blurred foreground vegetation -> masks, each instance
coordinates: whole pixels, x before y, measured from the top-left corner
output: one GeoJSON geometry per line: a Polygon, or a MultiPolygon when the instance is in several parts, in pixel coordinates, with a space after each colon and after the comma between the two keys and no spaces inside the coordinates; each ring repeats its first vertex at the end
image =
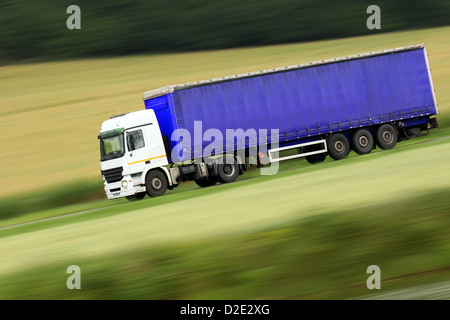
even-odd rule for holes
{"type": "Polygon", "coordinates": [[[149,52],[156,53],[256,46],[346,37],[409,29],[417,29],[449,25],[450,2],[439,0],[416,2],[403,0],[391,1],[381,0],[376,2],[365,0],[360,1],[304,0],[245,0],[208,1],[204,0],[133,0],[129,1],[111,0],[79,0],[75,1],[47,0],[36,1],[20,0],[1,0],[0,5],[0,38],[2,42],[0,54],[7,62],[33,58],[38,59],[71,58],[91,56],[108,56],[149,52]],[[365,25],[370,14],[365,12],[372,3],[381,7],[381,30],[369,30],[365,25]],[[78,5],[81,10],[81,30],[67,30],[66,21],[70,15],[65,12],[69,5],[78,5]]]}
{"type": "Polygon", "coordinates": [[[412,194],[407,197],[378,205],[357,207],[315,215],[257,231],[217,237],[181,244],[148,245],[127,251],[76,260],[82,271],[81,280],[81,290],[69,290],[65,287],[67,266],[73,264],[73,259],[65,259],[0,278],[0,299],[342,299],[380,293],[366,289],[366,281],[369,276],[366,272],[368,265],[378,265],[381,270],[381,291],[385,293],[410,283],[421,283],[423,279],[445,280],[449,278],[450,257],[447,252],[450,247],[450,204],[448,197],[450,189],[433,190],[426,194],[412,194]]]}
{"type": "MultiPolygon", "coordinates": [[[[88,204],[97,210],[89,210],[59,219],[47,220],[0,230],[0,299],[268,299],[353,298],[391,291],[419,284],[448,280],[450,276],[448,251],[450,247],[449,157],[450,152],[448,135],[407,146],[408,141],[392,150],[373,152],[367,155],[350,157],[342,161],[328,161],[316,166],[294,166],[298,161],[290,162],[291,168],[277,174],[204,189],[197,188],[168,194],[163,197],[101,208],[100,203],[88,204]],[[367,268],[370,264],[381,267],[381,291],[370,291],[366,288],[367,268]],[[81,268],[81,290],[68,290],[65,285],[68,275],[65,269],[74,264],[81,268]]],[[[56,209],[46,215],[58,213],[56,209]]]]}
{"type": "Polygon", "coordinates": [[[73,204],[94,201],[106,198],[103,188],[103,182],[101,178],[97,180],[85,180],[75,181],[68,184],[46,188],[37,192],[12,196],[7,198],[0,199],[0,221],[2,220],[19,217],[29,213],[65,206],[73,204]]]}

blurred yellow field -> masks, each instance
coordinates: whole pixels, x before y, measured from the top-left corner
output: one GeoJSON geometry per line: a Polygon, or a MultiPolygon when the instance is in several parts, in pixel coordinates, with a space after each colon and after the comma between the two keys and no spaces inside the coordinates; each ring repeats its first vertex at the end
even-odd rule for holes
{"type": "Polygon", "coordinates": [[[1,135],[0,142],[2,147],[0,173],[2,177],[1,193],[2,197],[40,189],[82,179],[101,179],[97,136],[101,123],[112,115],[143,109],[142,93],[165,85],[186,82],[239,73],[308,62],[371,51],[422,43],[427,45],[441,115],[439,119],[442,124],[447,125],[450,106],[450,85],[448,81],[450,73],[450,41],[448,37],[450,27],[439,28],[315,42],[264,47],[192,53],[159,55],[148,55],[102,59],[91,59],[5,66],[0,68],[0,82],[1,126],[5,134],[1,135]]]}

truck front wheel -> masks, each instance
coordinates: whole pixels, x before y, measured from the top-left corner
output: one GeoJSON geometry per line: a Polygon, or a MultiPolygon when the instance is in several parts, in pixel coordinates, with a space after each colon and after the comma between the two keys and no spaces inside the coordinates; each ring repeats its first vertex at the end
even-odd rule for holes
{"type": "Polygon", "coordinates": [[[147,194],[151,197],[155,197],[163,195],[166,191],[168,186],[167,178],[163,172],[157,170],[153,170],[153,171],[148,172],[145,180],[146,190],[147,194]]]}
{"type": "Polygon", "coordinates": [[[347,157],[350,151],[350,145],[348,140],[345,135],[341,134],[342,133],[332,134],[329,138],[327,142],[328,146],[328,152],[331,158],[335,160],[339,160],[343,159],[347,157]]]}

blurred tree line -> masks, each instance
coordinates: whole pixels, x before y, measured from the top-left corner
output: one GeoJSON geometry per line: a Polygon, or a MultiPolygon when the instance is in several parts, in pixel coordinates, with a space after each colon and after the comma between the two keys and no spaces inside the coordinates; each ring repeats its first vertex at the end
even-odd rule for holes
{"type": "Polygon", "coordinates": [[[342,0],[160,0],[42,0],[38,1],[22,0],[1,0],[0,5],[0,56],[2,60],[14,61],[33,58],[44,59],[118,55],[135,53],[188,51],[274,44],[353,36],[406,29],[417,29],[449,24],[450,1],[430,0],[421,2],[405,0],[388,1],[342,0]],[[365,25],[370,14],[366,13],[367,7],[376,3],[381,9],[381,30],[369,30],[365,25]],[[65,24],[70,15],[65,11],[69,5],[78,5],[81,10],[81,30],[69,30],[65,24]]]}

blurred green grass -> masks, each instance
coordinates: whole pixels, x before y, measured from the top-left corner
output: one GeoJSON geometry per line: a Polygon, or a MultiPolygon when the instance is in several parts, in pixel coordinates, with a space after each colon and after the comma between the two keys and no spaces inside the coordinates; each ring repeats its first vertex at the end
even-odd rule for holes
{"type": "Polygon", "coordinates": [[[449,141],[445,138],[337,161],[326,162],[321,165],[287,169],[279,174],[211,188],[186,190],[159,198],[107,208],[84,214],[0,231],[0,299],[62,298],[101,299],[271,299],[350,298],[369,294],[365,285],[367,266],[374,264],[381,266],[383,291],[408,285],[410,280],[419,281],[420,275],[432,272],[442,279],[449,262],[450,232],[448,216],[450,210],[448,173],[450,169],[448,159],[450,155],[449,141]],[[82,291],[70,291],[65,287],[66,267],[73,264],[80,265],[82,272],[82,291]]]}
{"type": "Polygon", "coordinates": [[[125,252],[116,252],[73,260],[69,258],[39,266],[32,266],[29,270],[16,272],[0,279],[0,299],[276,299],[346,299],[374,293],[366,289],[367,267],[374,264],[381,268],[381,285],[383,294],[412,282],[418,282],[434,271],[434,279],[448,279],[450,236],[450,204],[448,200],[449,188],[430,190],[427,194],[411,194],[406,197],[371,206],[362,206],[319,214],[237,235],[221,235],[193,242],[149,244],[139,248],[131,248],[125,252]],[[68,290],[65,286],[67,266],[75,263],[81,267],[81,290],[68,290]]]}
{"type": "Polygon", "coordinates": [[[22,221],[17,219],[24,216],[23,215],[38,211],[47,210],[55,207],[60,208],[64,206],[80,203],[102,200],[104,199],[103,184],[101,180],[87,180],[83,181],[75,181],[65,185],[56,186],[39,191],[35,193],[29,193],[25,195],[15,196],[0,200],[0,220],[8,220],[12,218],[20,222],[22,221]]]}

